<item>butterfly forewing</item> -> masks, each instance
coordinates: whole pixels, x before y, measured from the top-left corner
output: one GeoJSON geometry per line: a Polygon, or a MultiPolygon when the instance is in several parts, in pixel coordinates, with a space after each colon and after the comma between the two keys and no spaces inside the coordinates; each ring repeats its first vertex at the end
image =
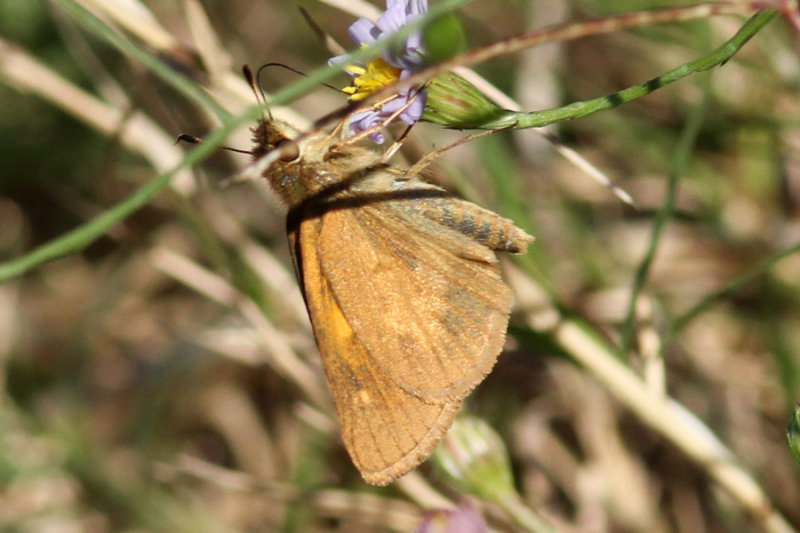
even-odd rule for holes
{"type": "Polygon", "coordinates": [[[379,366],[350,325],[339,306],[331,283],[322,272],[323,259],[320,255],[319,238],[325,217],[311,217],[301,221],[294,231],[290,231],[290,240],[302,277],[307,306],[341,424],[344,443],[354,463],[367,482],[381,485],[388,483],[409,471],[425,459],[450,425],[461,402],[452,400],[426,401],[400,388],[388,373],[379,366]]]}

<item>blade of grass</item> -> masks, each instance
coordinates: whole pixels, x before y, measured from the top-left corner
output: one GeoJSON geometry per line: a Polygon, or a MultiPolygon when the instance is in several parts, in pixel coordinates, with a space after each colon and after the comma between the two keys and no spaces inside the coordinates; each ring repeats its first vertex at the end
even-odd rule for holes
{"type": "Polygon", "coordinates": [[[160,175],[140,188],[123,201],[86,223],[16,259],[0,264],[0,284],[46,262],[80,251],[105,233],[112,227],[143,206],[157,193],[169,184],[174,175],[181,169],[198,163],[213,152],[229,133],[225,128],[214,133],[209,137],[208,142],[191,151],[176,168],[160,175]]]}
{"type": "Polygon", "coordinates": [[[674,202],[678,184],[685,172],[694,150],[704,118],[710,90],[709,77],[705,76],[702,90],[703,98],[693,108],[679,137],[668,176],[667,187],[664,200],[655,217],[651,238],[646,252],[636,272],[630,294],[627,313],[621,333],[622,335],[618,357],[624,360],[631,347],[635,330],[636,302],[648,278],[651,266],[660,243],[664,230],[671,220],[674,212],[674,202]]]}
{"type": "Polygon", "coordinates": [[[720,290],[710,294],[674,322],[665,341],[665,345],[672,341],[693,319],[717,303],[741,290],[745,286],[775,266],[778,262],[791,255],[800,251],[800,242],[792,246],[778,252],[760,262],[750,269],[731,280],[720,290]]]}
{"type": "Polygon", "coordinates": [[[60,7],[77,21],[88,31],[117,49],[124,55],[138,61],[167,83],[191,100],[201,106],[212,110],[223,121],[230,117],[229,113],[211,98],[195,83],[169,68],[163,61],[115,30],[86,9],[73,0],[54,0],[60,7]]]}
{"type": "MultiPolygon", "coordinates": [[[[187,97],[202,106],[213,110],[223,123],[230,119],[230,114],[209,97],[198,85],[174,72],[157,57],[118,33],[74,0],[55,0],[65,11],[71,15],[89,31],[127,55],[141,62],[144,66],[187,97]]],[[[346,63],[357,63],[374,56],[380,52],[402,41],[411,34],[419,30],[432,19],[454,10],[470,0],[443,0],[430,8],[426,16],[402,27],[390,37],[371,46],[351,53],[346,63]]],[[[316,70],[286,89],[296,97],[305,92],[332,78],[342,71],[342,67],[337,65],[316,70]]],[[[289,101],[288,97],[284,95],[284,91],[280,91],[271,99],[272,103],[289,101]]]]}
{"type": "Polygon", "coordinates": [[[476,126],[484,129],[494,128],[513,127],[519,129],[538,127],[565,120],[580,118],[627,103],[647,95],[665,86],[678,81],[694,73],[702,72],[723,64],[731,59],[743,46],[775,17],[778,13],[771,11],[758,13],[749,19],[732,38],[708,55],[679,66],[655,78],[608,95],[594,99],[573,103],[558,108],[528,113],[509,112],[504,118],[476,126]]]}
{"type": "MultiPolygon", "coordinates": [[[[774,508],[768,496],[735,456],[703,422],[678,402],[655,391],[639,376],[619,360],[613,347],[604,340],[602,335],[579,317],[564,312],[556,325],[538,331],[549,333],[555,343],[598,380],[619,401],[639,417],[642,422],[661,435],[694,461],[708,476],[732,495],[765,530],[771,533],[796,533],[796,529],[774,508]]],[[[537,329],[533,313],[528,322],[531,329],[537,329]]]]}

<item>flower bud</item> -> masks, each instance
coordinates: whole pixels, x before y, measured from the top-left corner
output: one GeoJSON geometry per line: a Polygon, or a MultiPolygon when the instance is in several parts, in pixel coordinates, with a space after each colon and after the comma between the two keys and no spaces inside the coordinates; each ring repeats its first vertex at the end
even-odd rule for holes
{"type": "Polygon", "coordinates": [[[445,73],[436,77],[426,86],[427,98],[426,106],[422,119],[431,122],[452,128],[463,129],[481,128],[484,124],[498,120],[512,113],[496,105],[492,102],[470,82],[455,73],[445,73]]]}
{"type": "Polygon", "coordinates": [[[490,426],[476,417],[459,417],[434,454],[435,463],[458,488],[463,491],[496,503],[516,496],[509,459],[503,442],[490,426]]]}

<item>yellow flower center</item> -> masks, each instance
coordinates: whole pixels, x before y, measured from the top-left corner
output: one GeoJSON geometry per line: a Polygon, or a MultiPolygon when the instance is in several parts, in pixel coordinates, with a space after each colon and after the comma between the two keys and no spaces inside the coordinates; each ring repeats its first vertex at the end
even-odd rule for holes
{"type": "Polygon", "coordinates": [[[352,84],[342,89],[343,92],[350,95],[350,100],[357,101],[364,99],[371,94],[396,81],[400,77],[401,70],[389,64],[379,56],[378,58],[368,61],[365,66],[355,65],[349,65],[345,67],[346,70],[356,75],[352,80],[352,84]]]}

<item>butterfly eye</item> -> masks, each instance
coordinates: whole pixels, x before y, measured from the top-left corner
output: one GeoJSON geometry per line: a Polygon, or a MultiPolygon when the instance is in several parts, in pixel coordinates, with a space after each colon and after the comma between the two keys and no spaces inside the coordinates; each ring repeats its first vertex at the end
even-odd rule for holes
{"type": "Polygon", "coordinates": [[[285,162],[292,162],[300,157],[299,148],[297,143],[287,139],[283,139],[277,143],[275,149],[281,150],[280,161],[285,162]]]}

